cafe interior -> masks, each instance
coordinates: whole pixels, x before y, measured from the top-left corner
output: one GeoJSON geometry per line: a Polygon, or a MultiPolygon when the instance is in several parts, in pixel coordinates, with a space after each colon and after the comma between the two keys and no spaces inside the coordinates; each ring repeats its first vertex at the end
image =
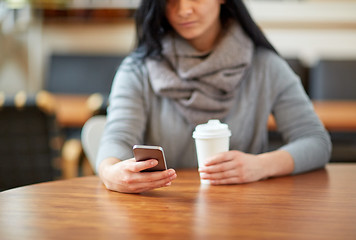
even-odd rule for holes
{"type": "MultiPolygon", "coordinates": [[[[356,0],[243,0],[251,15],[281,56],[298,76],[318,115],[331,137],[332,149],[330,162],[323,168],[304,173],[270,178],[244,184],[226,185],[203,184],[196,169],[177,169],[177,178],[163,187],[135,194],[126,194],[107,190],[95,170],[95,157],[105,122],[110,90],[115,73],[123,59],[136,47],[134,13],[141,0],[0,0],[0,239],[201,239],[356,239],[356,42],[356,0]],[[92,119],[100,119],[95,126],[92,119]]],[[[267,121],[269,150],[277,149],[283,142],[272,116],[267,121]]],[[[189,3],[195,3],[203,0],[185,0],[189,3]]]]}
{"type": "MultiPolygon", "coordinates": [[[[135,38],[134,15],[140,0],[1,0],[0,5],[0,191],[22,186],[42,182],[86,176],[95,174],[93,154],[87,152],[83,143],[83,127],[86,121],[96,115],[105,115],[111,84],[115,73],[122,60],[135,48],[135,38]]],[[[305,90],[315,105],[316,111],[329,132],[333,143],[331,162],[337,163],[356,162],[356,0],[246,0],[245,2],[253,17],[276,49],[300,78],[305,90]]],[[[272,118],[269,123],[270,149],[276,148],[282,143],[272,118]]]]}
{"type": "MultiPolygon", "coordinates": [[[[111,85],[115,72],[123,59],[135,46],[134,14],[139,1],[121,0],[33,0],[6,0],[0,2],[0,156],[0,189],[4,190],[16,187],[45,181],[70,178],[95,174],[93,157],[89,158],[81,139],[83,126],[88,119],[95,115],[105,115],[111,85]]],[[[249,0],[245,2],[253,17],[280,54],[300,78],[306,92],[314,103],[316,110],[331,136],[333,143],[331,162],[356,162],[356,156],[356,31],[355,1],[292,0],[268,1],[249,0]]],[[[278,147],[281,141],[271,118],[269,124],[271,149],[278,147]]]]}

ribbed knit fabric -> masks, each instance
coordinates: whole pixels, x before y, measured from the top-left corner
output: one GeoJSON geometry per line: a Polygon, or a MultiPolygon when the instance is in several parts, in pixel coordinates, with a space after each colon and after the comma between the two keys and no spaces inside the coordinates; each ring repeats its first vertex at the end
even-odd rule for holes
{"type": "MultiPolygon", "coordinates": [[[[286,142],[282,148],[290,153],[294,160],[294,173],[299,173],[322,167],[329,161],[331,145],[329,136],[314,111],[313,106],[306,94],[299,79],[284,60],[271,51],[258,47],[254,53],[250,69],[241,81],[234,98],[234,103],[230,109],[227,116],[221,120],[229,125],[232,133],[230,140],[230,149],[243,151],[247,153],[258,154],[268,150],[268,134],[267,123],[270,113],[274,115],[278,128],[286,142]]],[[[177,109],[176,105],[172,99],[158,95],[153,91],[149,75],[145,65],[130,56],[122,64],[114,80],[110,97],[110,105],[108,109],[107,124],[101,142],[97,159],[97,167],[104,158],[113,157],[123,160],[133,157],[132,146],[136,144],[161,145],[164,149],[168,167],[175,168],[189,168],[197,166],[195,144],[192,135],[195,125],[188,122],[177,109]]]]}
{"type": "Polygon", "coordinates": [[[227,30],[223,32],[218,45],[210,52],[199,52],[192,47],[189,43],[176,34],[168,35],[163,42],[163,54],[166,60],[160,61],[149,59],[146,62],[151,84],[155,93],[161,96],[173,99],[173,100],[181,114],[191,123],[195,124],[206,123],[210,118],[221,119],[226,116],[234,102],[236,91],[252,60],[253,50],[253,43],[238,24],[234,23],[227,30]]]}

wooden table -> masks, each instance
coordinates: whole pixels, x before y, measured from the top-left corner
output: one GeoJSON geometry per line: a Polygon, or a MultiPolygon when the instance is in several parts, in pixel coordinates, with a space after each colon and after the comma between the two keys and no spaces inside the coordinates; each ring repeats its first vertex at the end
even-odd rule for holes
{"type": "Polygon", "coordinates": [[[88,108],[87,103],[89,96],[87,95],[71,95],[55,94],[54,97],[56,104],[55,110],[59,124],[63,127],[82,127],[87,120],[92,116],[92,111],[88,108]]]}
{"type": "Polygon", "coordinates": [[[324,124],[329,130],[340,131],[356,131],[356,101],[316,101],[313,103],[316,112],[324,124]]]}
{"type": "Polygon", "coordinates": [[[40,184],[13,189],[0,193],[0,239],[128,239],[290,239],[356,239],[356,164],[329,164],[326,169],[319,170],[301,175],[276,178],[248,184],[224,186],[201,186],[196,170],[178,171],[178,178],[168,187],[147,192],[143,194],[122,194],[106,190],[96,176],[86,177],[40,184]]]}
{"type": "MultiPolygon", "coordinates": [[[[315,111],[323,123],[326,128],[330,131],[356,131],[356,101],[313,101],[315,111]]],[[[268,127],[271,131],[276,129],[276,125],[271,115],[268,122],[268,127]]]]}
{"type": "MultiPolygon", "coordinates": [[[[356,101],[317,101],[313,102],[316,112],[325,126],[330,131],[356,131],[356,101]]],[[[85,95],[54,95],[56,103],[56,112],[60,125],[64,127],[82,127],[85,122],[92,116],[93,111],[89,109],[87,103],[89,96],[85,95]]],[[[275,122],[271,116],[268,123],[269,130],[274,130],[276,127],[275,122]]]]}

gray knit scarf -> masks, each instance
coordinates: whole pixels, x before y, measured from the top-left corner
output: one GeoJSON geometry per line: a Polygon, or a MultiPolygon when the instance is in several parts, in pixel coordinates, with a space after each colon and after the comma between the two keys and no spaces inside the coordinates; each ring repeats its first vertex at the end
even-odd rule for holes
{"type": "Polygon", "coordinates": [[[235,23],[230,25],[221,37],[216,47],[210,52],[199,52],[192,47],[188,42],[175,34],[167,36],[163,41],[163,55],[166,60],[160,61],[151,59],[147,59],[146,64],[150,80],[153,90],[157,95],[173,99],[178,109],[185,118],[194,125],[204,123],[211,119],[222,119],[228,114],[229,110],[234,103],[234,97],[240,82],[251,63],[254,48],[252,42],[239,25],[235,23]]]}

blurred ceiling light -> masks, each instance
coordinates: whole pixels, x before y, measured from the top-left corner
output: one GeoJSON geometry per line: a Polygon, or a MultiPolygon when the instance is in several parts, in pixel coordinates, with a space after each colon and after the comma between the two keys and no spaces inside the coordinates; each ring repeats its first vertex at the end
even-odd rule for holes
{"type": "Polygon", "coordinates": [[[69,5],[71,1],[69,0],[30,0],[32,6],[36,8],[52,8],[54,9],[59,8],[57,9],[65,8],[69,5]]]}
{"type": "Polygon", "coordinates": [[[28,0],[5,0],[6,5],[7,5],[6,7],[10,9],[19,9],[24,7],[28,4],[28,0]]]}

